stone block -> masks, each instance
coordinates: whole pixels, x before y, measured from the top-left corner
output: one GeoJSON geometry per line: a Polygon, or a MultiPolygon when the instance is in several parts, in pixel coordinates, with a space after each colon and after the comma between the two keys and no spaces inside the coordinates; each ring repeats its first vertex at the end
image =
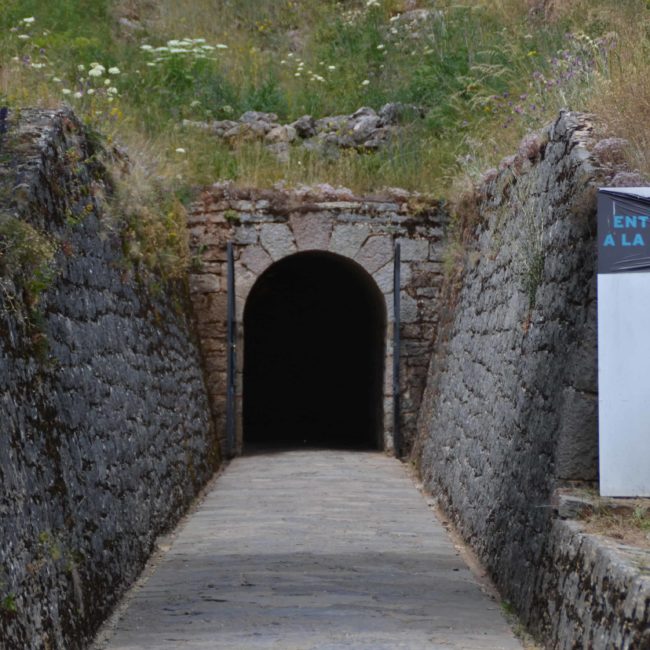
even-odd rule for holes
{"type": "Polygon", "coordinates": [[[558,478],[566,480],[596,480],[598,476],[598,448],[597,395],[582,393],[570,387],[564,390],[556,452],[556,472],[558,478]]]}
{"type": "Polygon", "coordinates": [[[293,235],[290,229],[286,224],[278,223],[264,223],[260,229],[260,242],[274,261],[277,261],[296,252],[296,246],[293,235]]]}
{"type": "Polygon", "coordinates": [[[351,258],[354,258],[359,250],[370,234],[370,227],[366,224],[348,223],[350,224],[339,224],[334,227],[331,238],[329,248],[331,252],[351,258]]]}
{"type": "MultiPolygon", "coordinates": [[[[391,261],[373,274],[373,277],[379,289],[384,293],[389,293],[393,291],[394,285],[394,263],[391,261]]],[[[400,287],[404,288],[409,285],[411,278],[411,266],[408,264],[400,264],[400,287]]]]}
{"type": "Polygon", "coordinates": [[[256,281],[258,276],[253,272],[243,265],[241,261],[235,262],[235,291],[237,297],[245,299],[248,295],[253,286],[256,281]]]}
{"type": "Polygon", "coordinates": [[[331,215],[325,212],[315,212],[317,213],[295,214],[291,215],[290,222],[299,251],[312,250],[328,250],[330,242],[333,224],[331,215]]]}
{"type": "Polygon", "coordinates": [[[246,267],[255,274],[259,276],[273,263],[273,259],[271,257],[263,247],[259,245],[252,245],[244,248],[241,254],[239,261],[246,267]]]}
{"type": "Polygon", "coordinates": [[[394,250],[392,237],[376,235],[378,236],[372,236],[368,239],[355,256],[355,260],[369,273],[372,274],[391,261],[394,256],[394,250]]]}
{"type": "Polygon", "coordinates": [[[402,292],[400,309],[401,321],[404,323],[413,323],[418,321],[419,313],[418,304],[416,300],[404,292],[402,292]]]}
{"type": "Polygon", "coordinates": [[[241,245],[249,245],[257,243],[260,235],[254,225],[250,224],[251,225],[245,225],[239,226],[235,229],[234,242],[241,245]]]}
{"type": "Polygon", "coordinates": [[[218,275],[212,274],[193,274],[189,276],[190,293],[210,293],[219,292],[221,289],[221,279],[218,275]]]}
{"type": "Polygon", "coordinates": [[[428,259],[429,255],[429,241],[426,239],[418,239],[402,238],[397,241],[400,243],[401,255],[401,260],[405,262],[414,261],[424,261],[428,259]]]}

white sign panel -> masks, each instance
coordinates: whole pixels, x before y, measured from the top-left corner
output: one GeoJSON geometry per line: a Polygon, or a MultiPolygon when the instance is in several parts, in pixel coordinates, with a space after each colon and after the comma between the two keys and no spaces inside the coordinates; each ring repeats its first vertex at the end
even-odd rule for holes
{"type": "Polygon", "coordinates": [[[599,354],[599,446],[601,495],[627,497],[650,496],[650,188],[608,189],[600,190],[599,201],[598,338],[599,354]]]}

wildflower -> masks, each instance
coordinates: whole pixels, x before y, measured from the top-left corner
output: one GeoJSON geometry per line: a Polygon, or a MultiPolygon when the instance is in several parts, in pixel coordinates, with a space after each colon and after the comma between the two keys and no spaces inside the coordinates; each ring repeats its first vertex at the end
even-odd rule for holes
{"type": "Polygon", "coordinates": [[[153,46],[152,46],[148,44],[142,44],[140,47],[140,49],[146,51],[150,51],[154,49],[153,46]]]}
{"type": "Polygon", "coordinates": [[[111,84],[111,80],[109,79],[105,79],[104,81],[104,85],[107,86],[109,86],[111,84]]]}
{"type": "Polygon", "coordinates": [[[67,95],[71,94],[71,90],[67,88],[64,88],[61,90],[62,94],[67,95]]]}
{"type": "Polygon", "coordinates": [[[117,67],[111,67],[108,69],[108,73],[111,75],[119,75],[121,72],[119,68],[117,67]]]}
{"type": "Polygon", "coordinates": [[[383,44],[379,44],[376,49],[379,50],[383,50],[385,49],[385,45],[383,44]]]}
{"type": "Polygon", "coordinates": [[[85,71],[85,66],[83,64],[79,64],[77,67],[78,71],[82,72],[85,71]]]}
{"type": "Polygon", "coordinates": [[[336,70],[336,66],[332,65],[329,65],[327,70],[334,71],[336,70]]]}
{"type": "Polygon", "coordinates": [[[95,92],[96,91],[92,88],[91,88],[87,90],[87,94],[89,95],[93,95],[95,92]]]}
{"type": "Polygon", "coordinates": [[[25,34],[20,34],[19,36],[18,34],[18,39],[23,40],[27,40],[31,37],[29,35],[25,34]]]}
{"type": "Polygon", "coordinates": [[[114,95],[118,94],[118,89],[115,87],[110,87],[107,89],[107,93],[110,95],[114,95]]]}
{"type": "Polygon", "coordinates": [[[180,154],[184,154],[186,153],[186,149],[185,149],[181,147],[175,149],[175,152],[180,154]]]}
{"type": "Polygon", "coordinates": [[[31,24],[35,22],[35,17],[33,16],[31,17],[29,17],[22,19],[21,23],[22,22],[25,24],[31,24]]]}
{"type": "Polygon", "coordinates": [[[361,86],[368,86],[370,83],[371,82],[367,79],[362,82],[361,81],[361,86]]]}
{"type": "Polygon", "coordinates": [[[56,83],[60,83],[61,81],[62,80],[58,77],[54,76],[53,78],[52,76],[52,81],[56,83]]]}
{"type": "Polygon", "coordinates": [[[301,73],[299,72],[297,72],[293,75],[296,77],[301,77],[301,73]]]}
{"type": "Polygon", "coordinates": [[[220,43],[216,45],[217,50],[218,49],[228,49],[228,46],[220,43]]]}
{"type": "Polygon", "coordinates": [[[98,67],[94,67],[88,72],[89,76],[96,77],[101,77],[103,73],[102,69],[98,67]]]}
{"type": "Polygon", "coordinates": [[[76,92],[75,92],[73,96],[77,99],[81,99],[82,97],[82,93],[78,91],[76,92]]]}

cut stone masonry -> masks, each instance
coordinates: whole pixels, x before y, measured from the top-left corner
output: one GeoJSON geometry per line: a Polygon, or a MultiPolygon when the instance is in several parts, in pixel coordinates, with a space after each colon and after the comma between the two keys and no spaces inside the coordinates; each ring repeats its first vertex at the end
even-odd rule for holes
{"type": "Polygon", "coordinates": [[[241,450],[243,438],[241,410],[243,377],[243,317],[247,296],[260,275],[274,263],[295,253],[309,251],[326,251],[355,261],[372,277],[385,299],[387,316],[384,403],[384,449],[393,449],[392,347],[393,343],[393,283],[395,243],[401,244],[401,432],[406,450],[410,449],[438,317],[437,302],[442,276],[443,232],[446,216],[438,202],[424,202],[422,198],[399,190],[380,197],[356,197],[351,192],[326,186],[299,189],[295,191],[239,189],[228,183],[220,183],[204,191],[199,201],[192,205],[188,221],[192,250],[197,262],[190,276],[190,288],[199,329],[218,434],[225,451],[227,288],[226,246],[230,240],[234,247],[237,336],[237,449],[241,450]]]}

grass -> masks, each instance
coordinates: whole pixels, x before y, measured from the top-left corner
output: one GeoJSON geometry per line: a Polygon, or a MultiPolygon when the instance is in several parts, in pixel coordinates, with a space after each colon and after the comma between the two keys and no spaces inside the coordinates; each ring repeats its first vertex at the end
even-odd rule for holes
{"type": "Polygon", "coordinates": [[[596,112],[602,133],[628,138],[631,165],[650,173],[650,69],[650,9],[646,0],[584,0],[547,2],[546,16],[530,13],[531,0],[352,0],[344,3],[331,0],[158,0],[6,0],[0,8],[0,103],[12,106],[71,104],[89,125],[101,131],[109,144],[120,143],[132,158],[138,184],[149,183],[145,203],[162,214],[162,230],[149,219],[158,243],[177,228],[169,225],[169,212],[182,212],[173,196],[186,196],[190,187],[229,178],[243,185],[268,186],[283,178],[290,184],[321,182],[345,185],[361,193],[394,185],[444,196],[475,178],[514,148],[523,134],[550,121],[561,107],[596,112]],[[424,108],[427,117],[407,119],[400,138],[387,150],[371,154],[347,152],[334,162],[295,147],[288,163],[280,163],[259,145],[244,142],[231,148],[182,125],[183,119],[204,120],[235,118],[246,110],[271,111],[287,122],[308,112],[316,117],[351,112],[366,104],[377,109],[386,102],[414,103],[424,108]],[[422,20],[404,11],[415,6],[430,11],[422,20]]]}
{"type": "Polygon", "coordinates": [[[605,499],[591,495],[595,505],[586,511],[582,518],[585,527],[588,532],[604,536],[615,540],[620,543],[650,549],[650,499],[626,499],[612,506],[613,499],[605,499]]]}

